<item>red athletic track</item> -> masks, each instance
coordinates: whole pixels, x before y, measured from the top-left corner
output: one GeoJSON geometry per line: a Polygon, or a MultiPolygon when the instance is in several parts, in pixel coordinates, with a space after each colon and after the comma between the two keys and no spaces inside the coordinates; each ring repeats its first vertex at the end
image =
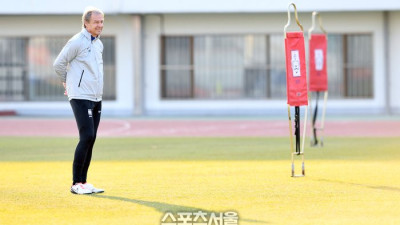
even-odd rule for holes
{"type": "MultiPolygon", "coordinates": [[[[185,136],[200,137],[227,137],[231,136],[258,137],[278,137],[287,136],[289,131],[287,120],[267,120],[260,119],[256,120],[236,119],[230,120],[200,119],[156,119],[152,120],[148,119],[117,119],[103,118],[97,135],[104,137],[181,137],[185,136]]],[[[44,119],[9,117],[7,118],[0,118],[0,136],[43,136],[74,137],[78,137],[78,131],[74,119],[44,119]]],[[[400,137],[400,120],[395,120],[391,121],[385,120],[368,120],[364,121],[356,120],[342,120],[340,121],[327,121],[325,125],[325,136],[377,137],[400,137]]],[[[306,133],[310,134],[309,126],[306,133]]]]}

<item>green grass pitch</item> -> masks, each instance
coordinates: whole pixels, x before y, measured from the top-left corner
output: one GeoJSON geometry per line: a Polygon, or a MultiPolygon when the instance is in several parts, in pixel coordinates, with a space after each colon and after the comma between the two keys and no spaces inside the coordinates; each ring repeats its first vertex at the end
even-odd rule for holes
{"type": "MultiPolygon", "coordinates": [[[[239,224],[400,224],[400,138],[325,138],[325,148],[314,148],[306,147],[305,154],[306,178],[290,178],[290,148],[289,138],[99,138],[96,143],[88,181],[106,190],[103,194],[83,196],[74,195],[70,193],[72,161],[77,138],[68,138],[0,137],[0,225],[29,224],[123,224],[154,225],[161,224],[161,218],[168,212],[218,212],[235,211],[239,213],[239,224]]],[[[300,161],[296,160],[296,166],[300,169],[300,161]]]]}

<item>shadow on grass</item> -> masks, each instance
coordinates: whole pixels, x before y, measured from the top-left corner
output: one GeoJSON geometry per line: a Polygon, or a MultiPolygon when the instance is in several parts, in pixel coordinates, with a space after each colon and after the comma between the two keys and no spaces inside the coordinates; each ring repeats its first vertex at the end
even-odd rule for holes
{"type": "Polygon", "coordinates": [[[370,185],[364,184],[354,183],[342,181],[336,180],[320,179],[316,179],[316,181],[328,182],[332,183],[336,183],[349,185],[365,187],[373,189],[376,189],[389,191],[400,192],[400,188],[397,187],[383,186],[370,185]]]}
{"type": "MultiPolygon", "coordinates": [[[[171,212],[171,213],[186,212],[196,212],[200,211],[205,212],[210,215],[213,212],[199,208],[194,207],[177,205],[166,203],[150,201],[139,200],[122,197],[115,196],[111,196],[100,194],[94,194],[89,196],[91,196],[91,197],[115,200],[133,203],[153,208],[158,211],[162,213],[171,212]]],[[[239,220],[254,223],[263,224],[267,224],[270,222],[265,221],[249,219],[242,218],[241,219],[239,214],[239,220]]]]}

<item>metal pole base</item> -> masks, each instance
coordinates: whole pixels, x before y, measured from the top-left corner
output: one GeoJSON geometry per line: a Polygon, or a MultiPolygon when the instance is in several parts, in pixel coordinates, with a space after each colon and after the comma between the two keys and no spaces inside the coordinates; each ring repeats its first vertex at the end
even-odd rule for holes
{"type": "MultiPolygon", "coordinates": [[[[322,147],[324,146],[323,141],[323,140],[324,139],[322,135],[319,140],[315,140],[313,137],[312,140],[310,142],[310,147],[322,147]]],[[[321,128],[316,128],[316,129],[321,131],[322,133],[323,131],[323,129],[321,128]]]]}
{"type": "MultiPolygon", "coordinates": [[[[317,116],[315,112],[314,117],[312,123],[312,129],[314,129],[314,137],[311,142],[310,145],[312,147],[323,147],[324,145],[323,139],[324,129],[325,116],[326,112],[326,107],[328,96],[328,91],[325,91],[324,94],[323,106],[322,119],[320,124],[317,128],[315,125],[316,117],[317,116]],[[321,136],[319,141],[317,140],[316,139],[316,133],[318,130],[321,136]]],[[[317,92],[316,104],[316,108],[317,108],[318,102],[318,98],[319,92],[317,92]]],[[[310,106],[312,109],[311,103],[310,106]]],[[[310,95],[311,97],[311,94],[310,95]]]]}
{"type": "Polygon", "coordinates": [[[292,164],[291,173],[291,177],[304,177],[305,175],[305,169],[304,156],[303,152],[296,152],[292,153],[292,164]],[[295,174],[294,155],[295,157],[295,155],[299,156],[300,154],[302,157],[302,173],[300,174],[295,174]]]}
{"type": "Polygon", "coordinates": [[[304,158],[304,148],[307,120],[307,111],[308,107],[305,108],[305,112],[304,117],[305,118],[304,123],[302,142],[300,144],[300,110],[299,106],[295,106],[295,126],[296,144],[296,148],[294,148],[294,145],[292,127],[291,120],[290,105],[288,105],[288,113],[290,137],[291,149],[291,159],[292,163],[291,176],[294,177],[304,177],[305,175],[304,158]],[[294,156],[301,156],[302,164],[302,170],[301,174],[295,174],[294,156]]]}

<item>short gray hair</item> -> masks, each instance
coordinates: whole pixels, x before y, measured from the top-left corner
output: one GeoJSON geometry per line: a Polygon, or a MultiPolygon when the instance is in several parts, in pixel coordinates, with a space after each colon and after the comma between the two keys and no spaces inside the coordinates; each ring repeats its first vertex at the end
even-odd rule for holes
{"type": "Polygon", "coordinates": [[[91,7],[87,7],[84,12],[82,16],[82,27],[85,28],[86,28],[85,24],[85,20],[87,22],[90,22],[91,15],[94,13],[97,14],[101,14],[104,18],[104,13],[100,9],[93,7],[89,6],[91,7]]]}

